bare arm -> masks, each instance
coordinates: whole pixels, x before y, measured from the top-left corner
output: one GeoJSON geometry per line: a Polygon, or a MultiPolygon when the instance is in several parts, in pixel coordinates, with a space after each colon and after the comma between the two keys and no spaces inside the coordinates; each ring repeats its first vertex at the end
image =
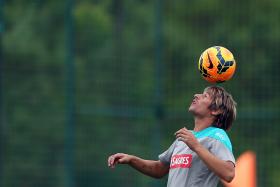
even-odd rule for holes
{"type": "Polygon", "coordinates": [[[231,182],[233,179],[235,175],[235,168],[233,163],[229,161],[225,161],[218,158],[214,155],[211,153],[200,144],[194,136],[191,131],[190,131],[185,128],[181,129],[175,133],[176,137],[181,139],[181,141],[185,142],[201,159],[207,166],[207,167],[223,180],[227,182],[231,182]]]}
{"type": "Polygon", "coordinates": [[[165,165],[161,162],[160,161],[146,160],[143,159],[135,156],[122,153],[116,153],[118,154],[111,155],[108,159],[108,165],[110,168],[114,168],[116,164],[127,164],[129,165],[140,172],[146,175],[156,178],[160,178],[164,176],[168,173],[169,169],[169,167],[165,165]]]}
{"type": "Polygon", "coordinates": [[[200,145],[195,148],[194,150],[201,159],[206,164],[208,168],[214,172],[219,177],[227,182],[231,182],[233,179],[235,175],[235,169],[234,164],[230,161],[225,161],[218,158],[211,153],[200,144],[200,145]]]}

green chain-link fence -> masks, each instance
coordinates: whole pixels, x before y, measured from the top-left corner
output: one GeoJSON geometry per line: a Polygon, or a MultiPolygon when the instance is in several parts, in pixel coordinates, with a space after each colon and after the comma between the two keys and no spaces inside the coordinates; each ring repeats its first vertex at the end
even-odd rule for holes
{"type": "Polygon", "coordinates": [[[43,0],[29,1],[12,0],[2,1],[0,22],[1,40],[0,66],[1,72],[1,160],[0,164],[1,186],[6,187],[18,186],[27,187],[51,187],[128,186],[166,186],[166,179],[158,180],[144,176],[127,166],[119,166],[114,170],[107,169],[107,157],[114,152],[124,152],[137,155],[147,159],[157,159],[157,155],[167,149],[174,139],[173,133],[183,126],[193,128],[192,116],[186,112],[194,94],[202,91],[208,84],[200,76],[196,63],[202,51],[213,45],[225,46],[234,53],[237,63],[237,70],[232,80],[222,84],[234,97],[238,104],[238,118],[229,132],[236,157],[248,149],[255,151],[257,155],[257,166],[258,186],[280,186],[280,176],[278,160],[280,154],[279,123],[280,89],[278,67],[280,36],[280,2],[273,0],[266,1],[254,0],[244,1],[238,0],[230,2],[219,0],[166,1],[132,0],[82,0],[74,2],[68,1],[43,0]]]}

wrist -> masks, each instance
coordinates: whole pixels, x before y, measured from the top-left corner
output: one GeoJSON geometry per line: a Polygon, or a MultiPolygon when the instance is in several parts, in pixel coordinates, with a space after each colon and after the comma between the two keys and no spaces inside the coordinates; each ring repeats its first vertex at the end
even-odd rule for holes
{"type": "Polygon", "coordinates": [[[134,155],[128,155],[128,164],[133,164],[131,163],[135,162],[136,158],[134,155]]]}

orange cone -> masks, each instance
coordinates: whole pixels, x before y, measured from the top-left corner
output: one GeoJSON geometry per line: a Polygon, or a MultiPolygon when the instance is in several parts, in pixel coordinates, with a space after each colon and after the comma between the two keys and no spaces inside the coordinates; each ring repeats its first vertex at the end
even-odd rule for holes
{"type": "Polygon", "coordinates": [[[256,177],[256,155],[254,152],[250,151],[247,151],[241,155],[240,156],[237,160],[236,164],[235,177],[231,183],[227,183],[223,181],[224,186],[227,187],[255,187],[257,186],[256,177]]]}

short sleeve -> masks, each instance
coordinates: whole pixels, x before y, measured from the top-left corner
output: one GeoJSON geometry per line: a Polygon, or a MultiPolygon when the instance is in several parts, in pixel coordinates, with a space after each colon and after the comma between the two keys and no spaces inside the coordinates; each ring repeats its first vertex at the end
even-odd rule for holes
{"type": "Polygon", "coordinates": [[[210,144],[212,144],[210,150],[210,152],[220,159],[226,161],[231,161],[235,166],[235,159],[232,152],[229,149],[225,144],[220,141],[216,139],[212,139],[212,143],[210,144]]]}
{"type": "Polygon", "coordinates": [[[160,161],[166,165],[169,165],[170,163],[171,158],[176,145],[178,141],[179,140],[175,140],[171,146],[164,152],[158,156],[160,161]]]}

